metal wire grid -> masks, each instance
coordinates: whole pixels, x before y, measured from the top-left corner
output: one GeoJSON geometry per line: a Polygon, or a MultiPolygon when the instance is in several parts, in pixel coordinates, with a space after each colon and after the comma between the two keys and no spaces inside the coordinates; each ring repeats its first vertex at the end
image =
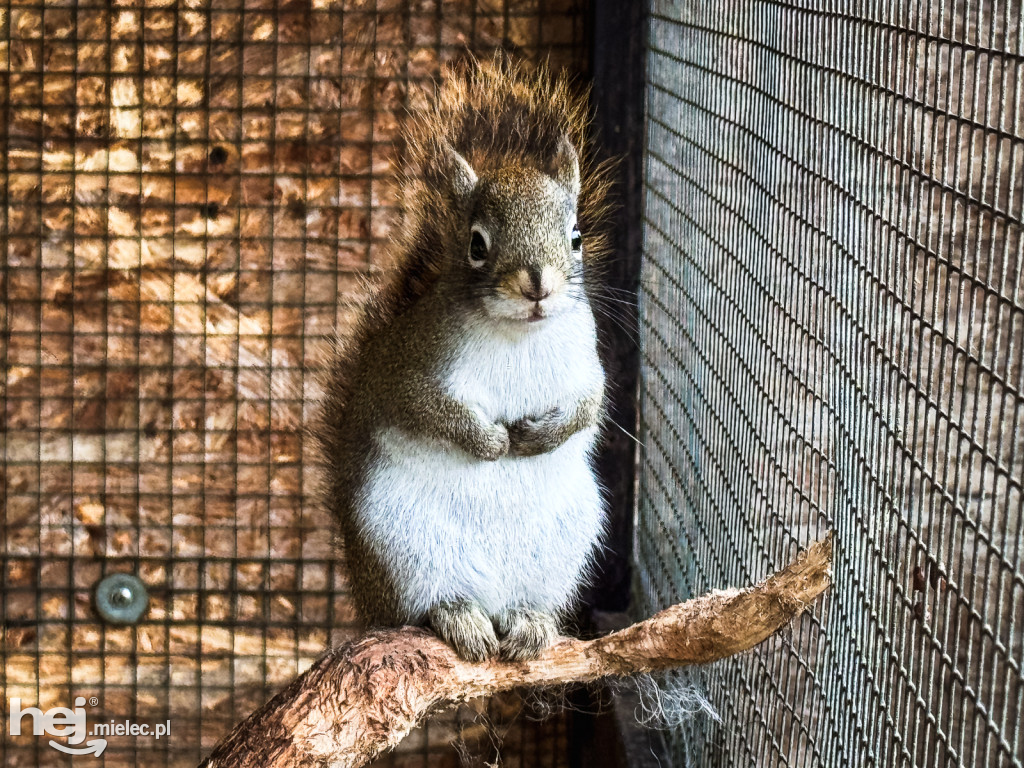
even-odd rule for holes
{"type": "Polygon", "coordinates": [[[835,528],[836,556],[832,596],[784,638],[704,672],[706,689],[724,722],[692,719],[671,734],[676,765],[819,766],[1024,766],[1022,647],[1024,635],[1024,281],[1024,54],[1024,14],[1019,0],[856,2],[726,0],[718,3],[653,1],[649,32],[642,326],[641,455],[635,544],[637,611],[642,614],[709,588],[750,583],[785,563],[801,546],[835,528]]]}
{"type": "MultiPolygon", "coordinates": [[[[9,1],[0,5],[0,182],[3,261],[3,495],[0,673],[4,694],[41,707],[68,706],[75,696],[97,697],[89,721],[173,722],[170,740],[114,738],[96,765],[194,765],[225,731],[352,628],[352,614],[324,518],[312,500],[311,457],[301,433],[322,341],[351,318],[364,274],[385,267],[382,247],[400,215],[393,178],[401,154],[396,135],[405,109],[415,108],[441,64],[469,46],[482,52],[499,44],[579,70],[585,55],[583,4],[575,0],[539,5],[533,2],[270,1],[62,3],[9,1]],[[101,624],[91,606],[92,587],[115,570],[138,573],[150,589],[151,610],[137,627],[101,624]]],[[[543,728],[527,723],[510,733],[503,746],[509,763],[556,765],[564,752],[565,722],[543,728]]],[[[391,765],[454,764],[450,734],[476,727],[465,712],[416,734],[391,765]]],[[[4,765],[58,765],[70,761],[36,737],[10,738],[3,727],[0,752],[4,765]]]]}

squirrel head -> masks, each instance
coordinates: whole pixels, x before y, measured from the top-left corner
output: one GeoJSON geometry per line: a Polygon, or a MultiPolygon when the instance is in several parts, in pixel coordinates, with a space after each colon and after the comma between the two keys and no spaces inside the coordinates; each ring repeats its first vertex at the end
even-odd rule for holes
{"type": "Polygon", "coordinates": [[[583,284],[583,241],[577,221],[580,186],[580,170],[577,154],[567,138],[563,138],[546,169],[518,162],[498,167],[478,175],[464,158],[450,146],[446,193],[457,201],[456,208],[461,211],[448,258],[448,279],[491,318],[534,323],[558,315],[585,299],[583,284]]]}
{"type": "Polygon", "coordinates": [[[426,108],[415,113],[404,129],[406,158],[405,223],[396,236],[396,270],[390,287],[375,308],[376,316],[385,317],[401,312],[428,294],[436,283],[444,282],[448,297],[499,318],[514,320],[544,319],[588,300],[583,281],[595,292],[607,244],[604,219],[611,164],[595,162],[586,154],[589,118],[586,93],[574,87],[565,73],[554,77],[544,64],[534,68],[498,53],[491,62],[466,61],[453,67],[426,108]]]}

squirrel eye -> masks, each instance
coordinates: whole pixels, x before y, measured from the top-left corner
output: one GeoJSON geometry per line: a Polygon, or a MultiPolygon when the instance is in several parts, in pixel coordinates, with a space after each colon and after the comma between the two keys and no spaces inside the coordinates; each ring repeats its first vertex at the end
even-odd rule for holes
{"type": "Polygon", "coordinates": [[[488,244],[484,236],[480,230],[474,227],[472,232],[469,253],[469,259],[472,266],[480,266],[486,261],[488,254],[488,244]]]}
{"type": "Polygon", "coordinates": [[[572,250],[575,254],[579,254],[582,249],[582,237],[578,227],[574,227],[571,236],[571,246],[572,250]]]}

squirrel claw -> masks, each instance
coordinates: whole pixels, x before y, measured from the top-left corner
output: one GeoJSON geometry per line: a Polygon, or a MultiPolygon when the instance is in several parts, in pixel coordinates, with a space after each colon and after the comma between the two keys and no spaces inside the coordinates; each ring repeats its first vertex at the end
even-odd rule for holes
{"type": "Polygon", "coordinates": [[[467,661],[476,662],[483,661],[496,655],[499,645],[491,619],[474,603],[466,601],[441,603],[431,610],[429,616],[430,624],[439,637],[453,647],[459,657],[467,661]]]}
{"type": "Polygon", "coordinates": [[[525,661],[537,658],[543,650],[552,644],[557,637],[557,625],[555,617],[548,613],[540,611],[520,608],[506,611],[499,616],[497,622],[499,634],[503,635],[500,646],[500,657],[508,661],[525,661]]]}

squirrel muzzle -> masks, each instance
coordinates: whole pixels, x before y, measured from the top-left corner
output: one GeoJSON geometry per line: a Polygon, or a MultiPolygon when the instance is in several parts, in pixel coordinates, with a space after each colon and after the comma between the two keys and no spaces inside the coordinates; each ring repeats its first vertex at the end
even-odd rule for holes
{"type": "Polygon", "coordinates": [[[509,300],[519,305],[522,318],[529,321],[535,321],[543,319],[551,314],[555,304],[565,291],[567,283],[566,277],[555,265],[545,265],[541,267],[529,267],[517,269],[506,274],[499,283],[499,291],[509,300]]]}

